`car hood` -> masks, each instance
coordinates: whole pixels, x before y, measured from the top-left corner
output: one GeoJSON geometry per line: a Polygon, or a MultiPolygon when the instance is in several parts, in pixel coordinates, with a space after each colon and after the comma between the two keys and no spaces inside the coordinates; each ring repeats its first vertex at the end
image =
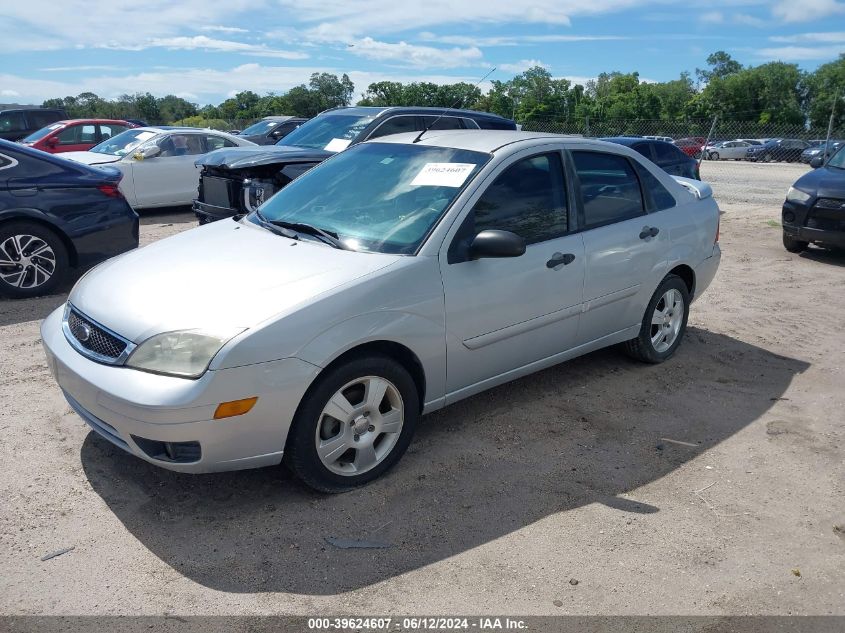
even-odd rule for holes
{"type": "Polygon", "coordinates": [[[322,161],[335,153],[323,150],[281,145],[271,145],[269,146],[253,146],[224,148],[208,153],[197,160],[195,164],[199,166],[222,167],[229,169],[238,169],[270,164],[305,161],[322,161]]]}
{"type": "Polygon", "coordinates": [[[73,152],[64,152],[60,154],[61,157],[85,164],[90,165],[113,163],[120,161],[122,157],[106,154],[97,153],[85,151],[77,151],[73,152]]]}
{"type": "Polygon", "coordinates": [[[845,170],[841,170],[833,167],[820,167],[805,174],[792,185],[796,188],[809,193],[814,193],[818,197],[834,198],[845,199],[845,170]]]}
{"type": "Polygon", "coordinates": [[[183,232],[112,259],[94,268],[79,281],[70,294],[69,301],[80,311],[126,338],[138,343],[157,333],[186,329],[247,329],[275,316],[290,312],[321,294],[396,263],[402,256],[340,250],[306,239],[294,241],[247,222],[225,220],[183,232]]]}

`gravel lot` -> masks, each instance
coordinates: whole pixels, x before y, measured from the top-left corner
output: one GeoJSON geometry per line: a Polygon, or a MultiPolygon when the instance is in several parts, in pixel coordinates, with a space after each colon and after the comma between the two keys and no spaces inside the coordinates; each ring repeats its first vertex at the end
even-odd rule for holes
{"type": "MultiPolygon", "coordinates": [[[[692,307],[688,334],[677,356],[661,366],[639,365],[608,349],[506,385],[425,418],[409,452],[392,473],[371,486],[340,496],[319,496],[297,485],[281,468],[200,477],[168,473],[127,455],[93,434],[69,408],[49,376],[39,341],[40,322],[66,295],[0,304],[0,432],[3,438],[0,471],[0,612],[7,614],[587,614],[845,614],[845,447],[843,443],[845,307],[845,256],[815,249],[799,256],[787,253],[780,244],[779,207],[786,189],[806,166],[704,163],[703,176],[711,180],[722,209],[723,267],[708,293],[692,307]],[[340,550],[324,541],[327,536],[386,541],[388,550],[340,550]],[[70,546],[74,550],[43,562],[44,554],[70,546]]],[[[141,241],[147,243],[195,225],[189,213],[173,212],[144,216],[141,241]]]]}

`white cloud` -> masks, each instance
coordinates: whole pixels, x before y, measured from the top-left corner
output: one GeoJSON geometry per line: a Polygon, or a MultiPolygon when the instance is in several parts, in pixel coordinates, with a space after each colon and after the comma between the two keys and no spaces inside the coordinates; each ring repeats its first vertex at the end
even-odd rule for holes
{"type": "Polygon", "coordinates": [[[485,37],[481,36],[452,35],[443,36],[428,32],[421,32],[418,38],[424,41],[457,45],[493,47],[506,46],[517,46],[521,44],[542,43],[553,43],[624,40],[631,39],[627,36],[611,35],[575,35],[559,34],[537,35],[520,35],[485,37]]]}
{"type": "Polygon", "coordinates": [[[783,47],[762,48],[755,50],[755,55],[759,58],[773,60],[792,62],[814,60],[822,60],[834,58],[839,54],[845,51],[845,46],[839,47],[818,47],[785,46],[783,47]]]}
{"type": "Polygon", "coordinates": [[[720,24],[724,22],[724,15],[719,11],[709,11],[711,12],[706,12],[700,15],[699,19],[701,22],[713,24],[720,24]]]}
{"type": "MultiPolygon", "coordinates": [[[[114,98],[124,93],[149,92],[156,95],[176,94],[200,103],[219,103],[226,95],[248,90],[261,94],[271,92],[282,93],[297,85],[306,83],[310,72],[324,72],[339,74],[343,71],[333,67],[310,67],[306,70],[296,66],[267,66],[255,63],[249,63],[225,70],[197,68],[182,68],[139,73],[128,76],[124,74],[107,74],[70,81],[50,80],[0,73],[0,84],[10,96],[21,97],[28,102],[39,103],[48,98],[75,95],[89,90],[105,98],[114,98]]],[[[402,82],[425,81],[441,84],[460,82],[476,83],[478,76],[436,74],[428,72],[379,72],[347,71],[356,88],[354,100],[365,91],[370,83],[389,80],[402,82]]]]}
{"type": "Polygon", "coordinates": [[[539,66],[545,68],[549,68],[548,64],[546,64],[539,60],[533,59],[524,59],[514,63],[505,63],[497,65],[497,70],[517,74],[521,73],[531,68],[539,66]]]}
{"type": "Polygon", "coordinates": [[[38,69],[42,72],[75,72],[98,71],[109,71],[120,70],[122,67],[111,65],[80,65],[78,66],[67,66],[42,68],[38,69]]]}
{"type": "Polygon", "coordinates": [[[216,32],[234,34],[242,34],[249,33],[249,30],[247,29],[237,27],[214,25],[200,26],[199,29],[200,31],[209,32],[216,32]]]}
{"type": "Polygon", "coordinates": [[[838,32],[816,32],[804,33],[786,36],[773,36],[769,39],[776,42],[789,43],[845,43],[845,30],[838,32]]]}
{"type": "Polygon", "coordinates": [[[755,27],[763,27],[768,25],[767,21],[761,18],[749,14],[737,13],[732,16],[732,21],[737,24],[755,27]]]}
{"type": "Polygon", "coordinates": [[[396,43],[381,42],[367,37],[349,45],[349,52],[362,57],[379,61],[397,63],[404,65],[420,67],[448,68],[463,67],[476,64],[482,59],[482,53],[477,47],[463,48],[442,49],[426,46],[412,45],[403,41],[396,43]]]}
{"type": "Polygon", "coordinates": [[[152,38],[143,43],[124,44],[110,41],[99,45],[98,47],[110,49],[139,51],[151,48],[166,48],[172,50],[201,50],[219,52],[232,52],[267,57],[274,57],[286,59],[305,59],[309,57],[305,52],[279,50],[267,48],[264,44],[260,45],[234,41],[217,39],[202,35],[197,36],[179,36],[163,38],[152,38]]]}
{"type": "Polygon", "coordinates": [[[778,0],[771,9],[774,16],[787,23],[812,21],[838,14],[845,13],[845,4],[834,0],[778,0]]]}
{"type": "Polygon", "coordinates": [[[8,89],[2,89],[4,90],[0,90],[0,96],[9,97],[18,97],[22,95],[18,92],[14,90],[8,89]]]}

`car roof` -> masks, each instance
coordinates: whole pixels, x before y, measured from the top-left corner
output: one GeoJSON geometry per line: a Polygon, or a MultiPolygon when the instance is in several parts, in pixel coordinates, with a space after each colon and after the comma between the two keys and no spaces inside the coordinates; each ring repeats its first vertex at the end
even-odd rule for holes
{"type": "Polygon", "coordinates": [[[127,123],[127,121],[122,119],[111,119],[89,118],[80,118],[78,119],[65,119],[56,121],[49,125],[62,124],[94,123],[127,123]]]}
{"type": "MultiPolygon", "coordinates": [[[[613,145],[597,139],[549,133],[506,130],[435,130],[424,133],[417,145],[436,147],[444,147],[489,153],[495,152],[503,147],[518,144],[524,144],[529,146],[543,140],[560,141],[581,145],[613,145]]],[[[367,141],[367,143],[383,143],[411,144],[420,133],[410,132],[381,137],[367,141]]]]}
{"type": "Polygon", "coordinates": [[[365,106],[349,106],[336,108],[324,111],[321,115],[344,114],[350,114],[362,116],[378,116],[388,113],[398,113],[415,114],[465,116],[469,118],[484,119],[503,121],[511,120],[496,114],[465,109],[421,106],[389,106],[385,107],[365,106]]]}
{"type": "Polygon", "coordinates": [[[626,145],[630,146],[637,142],[660,143],[665,143],[667,142],[658,139],[632,136],[616,136],[614,137],[601,137],[600,140],[626,145]]]}

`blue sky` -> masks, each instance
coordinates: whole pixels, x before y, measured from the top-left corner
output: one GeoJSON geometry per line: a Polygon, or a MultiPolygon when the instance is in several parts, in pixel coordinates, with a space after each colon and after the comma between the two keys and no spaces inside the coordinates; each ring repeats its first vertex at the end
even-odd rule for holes
{"type": "Polygon", "coordinates": [[[33,0],[7,3],[0,11],[0,102],[40,103],[45,98],[91,91],[108,98],[127,93],[176,94],[199,104],[216,103],[241,90],[281,93],[307,80],[312,72],[348,73],[356,85],[356,100],[372,81],[476,81],[495,66],[491,79],[505,80],[533,65],[543,65],[554,75],[582,83],[603,71],[639,71],[642,79],[664,81],[704,65],[708,53],[724,49],[745,65],[777,60],[795,62],[808,71],[845,53],[845,0],[540,0],[528,3],[517,0],[358,0],[85,0],[33,0]]]}

